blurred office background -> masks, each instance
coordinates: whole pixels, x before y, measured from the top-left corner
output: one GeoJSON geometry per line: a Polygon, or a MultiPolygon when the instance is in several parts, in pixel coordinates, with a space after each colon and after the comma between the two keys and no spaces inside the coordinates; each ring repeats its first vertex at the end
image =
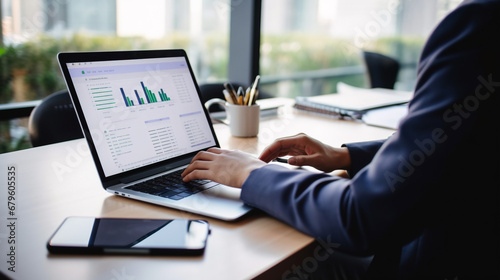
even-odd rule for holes
{"type": "MultiPolygon", "coordinates": [[[[225,81],[229,79],[228,66],[230,62],[231,24],[245,26],[247,22],[231,20],[231,15],[245,0],[0,0],[1,15],[0,60],[0,104],[33,104],[52,93],[65,88],[55,57],[59,51],[69,51],[181,48],[186,49],[199,84],[225,81]]],[[[358,87],[367,87],[365,70],[360,54],[361,50],[375,51],[395,58],[401,65],[395,89],[412,90],[415,82],[417,61],[425,40],[435,26],[445,15],[459,4],[461,0],[261,0],[258,12],[261,16],[259,49],[258,56],[262,90],[273,96],[290,97],[334,93],[337,82],[341,81],[358,87]]],[[[27,116],[13,119],[3,117],[0,121],[0,153],[31,147],[27,136],[27,116]]]]}

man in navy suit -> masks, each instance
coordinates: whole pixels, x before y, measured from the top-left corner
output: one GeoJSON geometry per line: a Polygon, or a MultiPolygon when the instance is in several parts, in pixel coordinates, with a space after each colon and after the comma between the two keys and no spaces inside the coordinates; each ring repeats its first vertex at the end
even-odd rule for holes
{"type": "Polygon", "coordinates": [[[418,78],[413,99],[409,104],[409,112],[391,137],[383,141],[347,144],[338,148],[330,147],[305,135],[300,135],[279,139],[263,151],[259,160],[237,151],[213,149],[198,154],[184,173],[185,179],[206,178],[242,189],[241,199],[319,240],[338,244],[337,250],[354,255],[375,255],[367,275],[404,279],[498,279],[499,249],[500,129],[500,31],[500,0],[472,0],[465,1],[439,24],[430,37],[422,53],[418,68],[418,78]],[[326,172],[338,169],[348,169],[349,179],[329,175],[289,169],[265,163],[282,155],[292,155],[288,162],[293,165],[309,165],[326,172]],[[235,176],[225,176],[229,170],[235,176]]]}

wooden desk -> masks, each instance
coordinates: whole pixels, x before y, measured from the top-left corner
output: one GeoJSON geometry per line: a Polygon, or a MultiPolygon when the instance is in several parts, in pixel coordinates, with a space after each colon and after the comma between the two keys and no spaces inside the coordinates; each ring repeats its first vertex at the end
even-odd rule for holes
{"type": "MultiPolygon", "coordinates": [[[[0,270],[4,275],[16,279],[227,279],[246,279],[273,275],[279,278],[296,263],[306,258],[311,251],[313,239],[303,234],[262,212],[256,211],[236,222],[225,222],[111,195],[102,189],[85,141],[82,139],[0,155],[0,181],[2,185],[0,200],[0,270]],[[210,222],[212,230],[204,255],[196,257],[106,256],[58,256],[48,254],[45,245],[51,234],[66,216],[134,217],[155,218],[205,218],[210,222]],[[16,166],[15,208],[11,217],[8,207],[7,171],[9,166],[16,166]],[[11,245],[15,246],[15,272],[9,271],[9,254],[11,245]],[[15,221],[15,228],[12,232],[7,225],[15,221]],[[15,245],[7,242],[15,238],[15,245]]],[[[257,155],[276,138],[304,132],[336,147],[345,142],[384,138],[390,135],[393,131],[348,121],[336,120],[295,111],[289,106],[282,108],[277,116],[262,118],[259,136],[255,138],[235,138],[230,136],[229,129],[225,124],[216,124],[215,128],[222,147],[230,149],[239,149],[257,155]]]]}

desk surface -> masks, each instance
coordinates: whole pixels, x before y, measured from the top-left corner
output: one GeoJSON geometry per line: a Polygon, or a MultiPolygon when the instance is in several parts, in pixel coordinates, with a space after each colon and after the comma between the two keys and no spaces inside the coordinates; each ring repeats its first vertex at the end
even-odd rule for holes
{"type": "MultiPolygon", "coordinates": [[[[85,141],[82,139],[15,152],[0,155],[0,180],[2,187],[0,202],[0,272],[14,279],[197,279],[244,279],[253,278],[263,274],[281,276],[293,263],[287,264],[293,257],[300,257],[313,242],[312,238],[259,211],[255,211],[235,222],[226,222],[111,195],[102,189],[85,141]],[[195,257],[141,256],[59,256],[48,254],[45,245],[51,234],[66,216],[132,217],[145,218],[204,218],[210,222],[212,230],[204,255],[195,257]],[[15,204],[8,205],[7,173],[10,166],[16,166],[15,204]],[[9,271],[10,250],[10,246],[15,246],[15,272],[9,271]],[[7,226],[13,222],[16,226],[12,230],[7,226]],[[8,244],[9,240],[15,240],[15,244],[8,244]],[[10,214],[9,206],[15,206],[10,214]]],[[[337,120],[297,111],[284,105],[276,116],[266,117],[261,120],[259,136],[254,138],[231,138],[228,126],[221,124],[214,125],[221,147],[229,149],[237,149],[257,155],[276,138],[304,132],[329,144],[339,147],[342,143],[385,138],[394,131],[349,121],[337,120]]],[[[281,102],[284,100],[270,100],[266,102],[281,102]]]]}

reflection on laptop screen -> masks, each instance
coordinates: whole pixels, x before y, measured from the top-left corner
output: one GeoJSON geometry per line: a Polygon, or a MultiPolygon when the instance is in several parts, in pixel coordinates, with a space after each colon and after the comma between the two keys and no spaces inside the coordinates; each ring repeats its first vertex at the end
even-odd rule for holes
{"type": "Polygon", "coordinates": [[[105,176],[109,176],[212,146],[216,143],[205,115],[186,61],[184,57],[170,57],[149,59],[101,61],[78,63],[66,63],[70,74],[97,151],[105,176]]]}

